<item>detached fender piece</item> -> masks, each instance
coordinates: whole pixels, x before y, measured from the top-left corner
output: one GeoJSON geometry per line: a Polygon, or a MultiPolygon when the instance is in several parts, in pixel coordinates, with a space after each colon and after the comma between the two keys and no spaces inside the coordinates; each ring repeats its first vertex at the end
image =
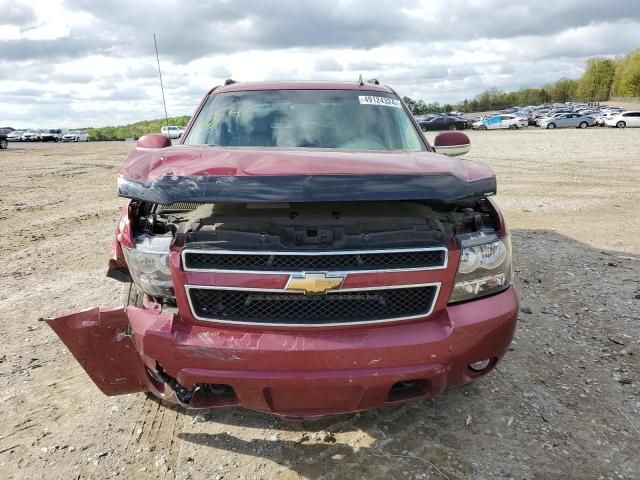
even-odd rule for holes
{"type": "Polygon", "coordinates": [[[146,375],[143,363],[129,334],[129,319],[123,307],[108,309],[95,308],[55,318],[45,320],[63,342],[99,389],[106,395],[110,396],[144,391],[148,390],[145,381],[146,375]]]}

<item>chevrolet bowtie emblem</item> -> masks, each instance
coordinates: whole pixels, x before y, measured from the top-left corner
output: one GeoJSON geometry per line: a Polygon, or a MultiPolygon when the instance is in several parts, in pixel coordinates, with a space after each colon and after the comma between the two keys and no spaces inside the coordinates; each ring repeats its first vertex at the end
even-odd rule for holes
{"type": "Polygon", "coordinates": [[[286,287],[287,290],[296,291],[300,291],[310,295],[325,294],[331,290],[339,289],[344,281],[344,276],[327,277],[326,273],[306,273],[302,276],[291,276],[291,277],[286,287]]]}

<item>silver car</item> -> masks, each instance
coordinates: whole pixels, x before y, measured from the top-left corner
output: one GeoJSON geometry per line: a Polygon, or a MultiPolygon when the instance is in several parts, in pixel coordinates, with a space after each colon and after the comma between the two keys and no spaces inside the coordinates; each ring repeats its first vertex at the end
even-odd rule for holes
{"type": "Polygon", "coordinates": [[[540,127],[549,129],[554,128],[585,128],[596,125],[593,117],[576,113],[565,113],[552,118],[550,118],[540,123],[540,127]]]}

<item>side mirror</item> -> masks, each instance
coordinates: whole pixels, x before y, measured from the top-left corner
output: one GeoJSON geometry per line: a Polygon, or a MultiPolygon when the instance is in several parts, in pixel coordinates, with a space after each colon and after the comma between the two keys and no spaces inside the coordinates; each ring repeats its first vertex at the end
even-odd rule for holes
{"type": "Polygon", "coordinates": [[[470,141],[467,135],[458,131],[449,131],[445,132],[442,132],[437,135],[434,142],[434,146],[437,153],[452,156],[464,155],[470,151],[470,141]]]}
{"type": "Polygon", "coordinates": [[[169,147],[172,145],[171,140],[167,136],[159,134],[149,134],[143,136],[139,138],[136,145],[138,148],[159,149],[169,147]]]}

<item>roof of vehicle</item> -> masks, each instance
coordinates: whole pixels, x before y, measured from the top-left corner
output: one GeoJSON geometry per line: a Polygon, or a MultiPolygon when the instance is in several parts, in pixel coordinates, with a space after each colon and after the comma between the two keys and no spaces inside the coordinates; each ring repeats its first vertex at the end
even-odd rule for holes
{"type": "Polygon", "coordinates": [[[362,86],[358,81],[348,82],[307,81],[266,81],[264,82],[238,82],[212,88],[209,93],[214,92],[219,93],[245,91],[274,90],[342,90],[371,91],[387,93],[393,93],[392,89],[386,86],[365,82],[362,86]]]}

